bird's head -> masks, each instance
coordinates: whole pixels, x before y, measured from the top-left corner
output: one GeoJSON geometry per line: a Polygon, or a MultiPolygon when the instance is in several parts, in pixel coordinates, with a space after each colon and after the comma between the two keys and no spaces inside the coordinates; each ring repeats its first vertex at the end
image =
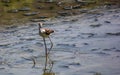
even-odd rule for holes
{"type": "Polygon", "coordinates": [[[43,24],[44,23],[40,22],[38,24],[40,29],[43,25],[43,24]]]}

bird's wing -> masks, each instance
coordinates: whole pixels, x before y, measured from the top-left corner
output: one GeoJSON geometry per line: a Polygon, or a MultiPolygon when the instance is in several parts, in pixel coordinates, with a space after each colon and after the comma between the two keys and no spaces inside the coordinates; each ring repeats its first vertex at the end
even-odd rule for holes
{"type": "Polygon", "coordinates": [[[45,29],[46,34],[48,34],[48,35],[54,32],[54,30],[49,29],[45,29]]]}

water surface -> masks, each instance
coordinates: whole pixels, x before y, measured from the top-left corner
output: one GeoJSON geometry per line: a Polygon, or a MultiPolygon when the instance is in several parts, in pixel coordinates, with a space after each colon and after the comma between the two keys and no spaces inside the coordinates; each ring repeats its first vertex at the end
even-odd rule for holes
{"type": "MultiPolygon", "coordinates": [[[[53,67],[51,72],[56,75],[93,75],[96,73],[100,73],[103,75],[119,75],[120,73],[120,20],[120,9],[114,9],[110,10],[100,11],[99,13],[93,14],[85,14],[77,16],[72,16],[64,18],[57,19],[55,20],[51,20],[45,23],[44,27],[47,27],[55,30],[55,33],[51,34],[51,38],[54,44],[53,48],[50,54],[49,58],[54,62],[53,67]]],[[[43,71],[45,62],[45,55],[43,42],[42,38],[38,35],[38,27],[37,23],[28,23],[23,25],[3,26],[0,27],[0,74],[3,75],[44,75],[43,71]],[[34,68],[32,68],[33,64],[33,61],[31,60],[31,56],[35,58],[36,64],[34,68]]],[[[47,38],[47,45],[50,46],[50,42],[47,38]]],[[[51,74],[46,74],[49,75],[51,74]]]]}

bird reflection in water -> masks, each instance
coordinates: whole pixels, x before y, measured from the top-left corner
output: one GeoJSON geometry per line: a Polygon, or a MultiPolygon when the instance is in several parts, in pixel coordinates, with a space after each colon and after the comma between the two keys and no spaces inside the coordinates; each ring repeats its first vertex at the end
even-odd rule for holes
{"type": "Polygon", "coordinates": [[[43,70],[43,74],[41,75],[55,75],[55,74],[52,69],[54,64],[54,63],[50,58],[48,54],[48,57],[46,56],[45,60],[46,58],[45,65],[43,70]]]}
{"type": "MultiPolygon", "coordinates": [[[[45,57],[45,62],[43,70],[43,74],[41,75],[55,75],[55,74],[52,69],[53,69],[54,61],[51,60],[50,55],[50,53],[48,56],[48,53],[45,57]]],[[[35,68],[36,63],[34,58],[32,58],[33,64],[32,68],[35,68]]]]}

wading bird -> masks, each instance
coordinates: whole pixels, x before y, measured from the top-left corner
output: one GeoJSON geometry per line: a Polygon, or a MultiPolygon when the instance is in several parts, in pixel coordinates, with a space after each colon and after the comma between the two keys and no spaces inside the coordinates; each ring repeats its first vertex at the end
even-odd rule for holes
{"type": "Polygon", "coordinates": [[[43,23],[41,22],[38,23],[39,27],[39,34],[43,39],[45,47],[46,58],[47,56],[50,52],[51,48],[52,50],[53,44],[49,35],[54,32],[54,30],[46,28],[41,27],[43,26],[43,23]],[[51,45],[50,50],[49,48],[49,52],[48,52],[45,38],[49,38],[51,45]]]}
{"type": "MultiPolygon", "coordinates": [[[[46,69],[46,68],[48,60],[47,59],[50,52],[53,46],[53,44],[49,35],[54,32],[54,30],[46,28],[41,27],[43,26],[43,23],[41,22],[38,23],[39,27],[38,26],[39,30],[39,34],[43,39],[45,47],[45,53],[46,57],[45,55],[46,59],[45,66],[45,71],[46,69]],[[48,51],[45,38],[49,38],[51,45],[49,49],[49,51],[48,51]]],[[[35,65],[36,63],[34,58],[31,58],[31,59],[33,62],[33,66],[31,67],[35,67],[35,65]]]]}

